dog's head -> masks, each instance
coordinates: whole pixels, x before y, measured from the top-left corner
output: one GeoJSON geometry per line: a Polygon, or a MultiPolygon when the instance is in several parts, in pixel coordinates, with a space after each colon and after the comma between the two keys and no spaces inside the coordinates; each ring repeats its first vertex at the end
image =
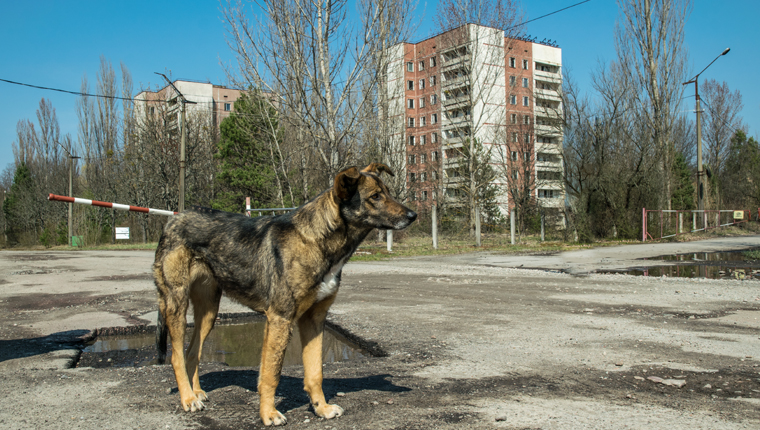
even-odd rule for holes
{"type": "Polygon", "coordinates": [[[417,214],[394,199],[390,194],[386,186],[378,176],[384,172],[393,176],[393,172],[387,165],[380,163],[373,163],[361,170],[352,167],[339,172],[335,179],[333,188],[336,202],[339,206],[342,214],[350,222],[372,228],[391,229],[399,230],[407,227],[416,219],[417,214]]]}

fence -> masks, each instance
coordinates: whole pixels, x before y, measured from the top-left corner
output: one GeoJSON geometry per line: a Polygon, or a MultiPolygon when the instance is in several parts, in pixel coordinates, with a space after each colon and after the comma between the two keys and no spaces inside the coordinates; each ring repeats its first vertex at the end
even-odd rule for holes
{"type": "MultiPolygon", "coordinates": [[[[709,229],[744,223],[750,221],[752,213],[750,210],[648,210],[642,207],[642,241],[669,238],[685,233],[703,231],[709,229]]],[[[760,208],[758,208],[758,217],[760,217],[760,208]]]]}

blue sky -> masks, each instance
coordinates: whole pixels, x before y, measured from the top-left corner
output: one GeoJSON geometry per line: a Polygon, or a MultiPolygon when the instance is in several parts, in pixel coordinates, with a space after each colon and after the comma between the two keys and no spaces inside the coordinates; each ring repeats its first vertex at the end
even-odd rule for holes
{"type": "MultiPolygon", "coordinates": [[[[215,1],[33,1],[3,2],[0,14],[0,78],[42,86],[78,91],[84,74],[94,84],[101,55],[111,61],[116,70],[122,62],[130,69],[136,90],[161,83],[155,72],[171,71],[173,78],[225,83],[226,76],[220,63],[232,64],[234,59],[227,45],[220,4],[215,1]]],[[[730,88],[742,92],[744,106],[742,114],[752,136],[760,134],[760,86],[758,80],[760,65],[760,29],[756,22],[760,14],[760,0],[731,0],[723,2],[693,0],[693,9],[686,26],[686,41],[692,73],[697,73],[725,48],[730,46],[731,52],[717,61],[702,76],[702,80],[711,78],[727,82],[730,88]]],[[[583,91],[590,91],[590,74],[601,63],[615,58],[613,37],[618,8],[615,0],[592,0],[584,4],[529,24],[526,32],[540,39],[555,39],[563,50],[563,62],[583,91]]],[[[0,83],[0,170],[13,161],[12,144],[16,139],[16,125],[19,120],[30,119],[36,123],[36,111],[41,97],[49,98],[56,109],[62,134],[69,133],[76,139],[76,96],[0,83]]],[[[523,4],[528,20],[574,4],[582,0],[526,0],[523,4]]],[[[430,23],[437,3],[420,1],[416,13],[422,23],[430,23]]],[[[438,31],[428,26],[420,26],[414,39],[421,39],[438,31]]],[[[684,108],[693,112],[694,97],[689,97],[684,108]]],[[[691,86],[686,95],[694,94],[691,86]]]]}

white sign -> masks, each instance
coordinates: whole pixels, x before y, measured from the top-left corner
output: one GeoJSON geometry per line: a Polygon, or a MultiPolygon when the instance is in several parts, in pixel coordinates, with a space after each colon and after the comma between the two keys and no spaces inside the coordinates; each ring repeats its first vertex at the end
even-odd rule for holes
{"type": "Polygon", "coordinates": [[[129,227],[116,227],[115,230],[115,237],[117,240],[122,239],[129,239],[130,234],[129,227]]]}

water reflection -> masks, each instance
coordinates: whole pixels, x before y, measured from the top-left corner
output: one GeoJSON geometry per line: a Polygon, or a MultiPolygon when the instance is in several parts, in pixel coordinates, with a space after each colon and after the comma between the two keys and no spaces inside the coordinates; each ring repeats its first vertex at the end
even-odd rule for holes
{"type": "MultiPolygon", "coordinates": [[[[204,344],[202,354],[202,362],[222,362],[234,367],[255,367],[259,365],[263,340],[264,321],[256,321],[251,323],[231,325],[218,325],[211,331],[204,344]]],[[[155,349],[155,337],[153,333],[137,335],[112,337],[101,337],[84,349],[84,353],[106,353],[112,351],[120,351],[150,349],[155,349]]],[[[326,327],[323,339],[323,361],[326,363],[359,359],[369,355],[368,353],[332,329],[326,327]]],[[[284,365],[297,365],[302,364],[301,354],[302,350],[297,326],[285,353],[284,365]]],[[[189,343],[192,328],[189,328],[185,344],[189,343]]]]}

